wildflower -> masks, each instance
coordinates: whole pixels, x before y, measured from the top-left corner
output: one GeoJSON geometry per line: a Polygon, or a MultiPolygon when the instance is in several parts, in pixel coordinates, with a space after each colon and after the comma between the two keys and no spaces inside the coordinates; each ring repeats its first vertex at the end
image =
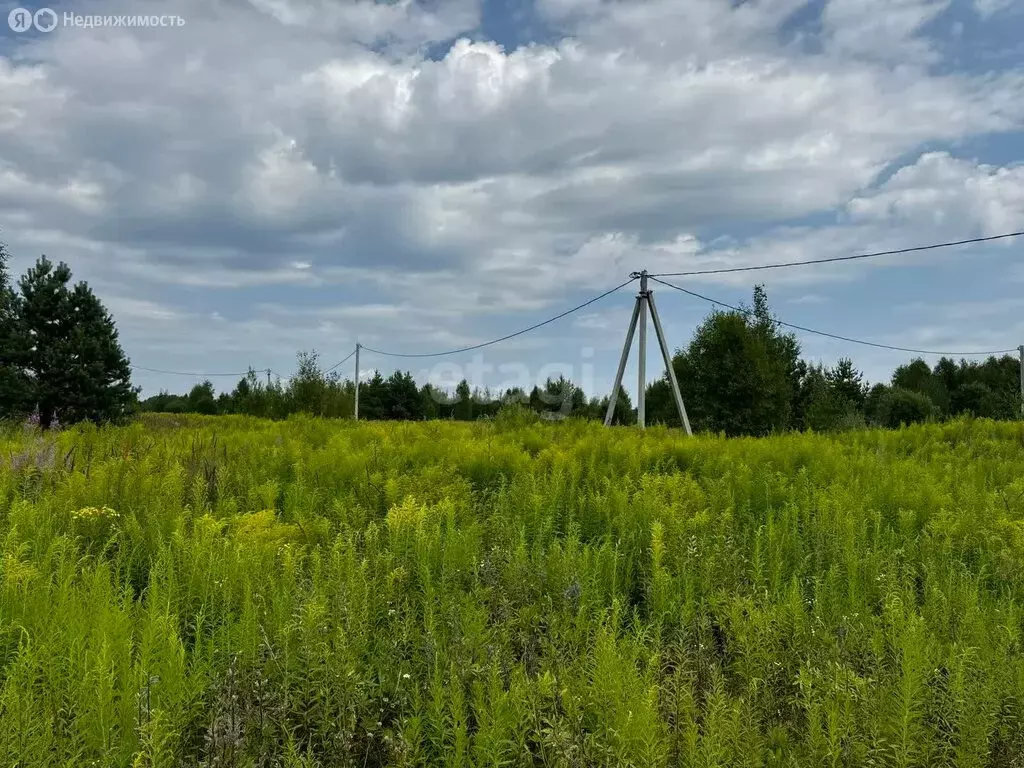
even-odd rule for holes
{"type": "Polygon", "coordinates": [[[110,507],[104,506],[101,507],[89,506],[71,512],[72,517],[77,520],[115,519],[120,517],[120,513],[110,507]]]}

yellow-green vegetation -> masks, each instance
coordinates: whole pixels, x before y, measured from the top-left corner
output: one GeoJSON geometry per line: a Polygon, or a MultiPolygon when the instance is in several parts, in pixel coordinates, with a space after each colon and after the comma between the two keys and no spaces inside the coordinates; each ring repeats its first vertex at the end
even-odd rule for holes
{"type": "Polygon", "coordinates": [[[374,766],[378,765],[469,766],[1020,766],[1024,755],[1024,424],[961,421],[896,431],[731,440],[574,423],[371,423],[195,417],[0,439],[0,764],[24,766],[374,766]]]}

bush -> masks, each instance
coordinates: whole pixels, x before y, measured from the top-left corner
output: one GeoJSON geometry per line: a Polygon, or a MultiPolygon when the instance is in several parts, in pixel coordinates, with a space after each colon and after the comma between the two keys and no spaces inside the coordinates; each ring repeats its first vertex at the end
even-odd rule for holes
{"type": "Polygon", "coordinates": [[[516,427],[536,423],[539,419],[538,414],[528,406],[517,401],[514,401],[503,404],[500,408],[494,421],[499,425],[506,427],[516,427]]]}
{"type": "Polygon", "coordinates": [[[901,426],[929,421],[937,416],[937,409],[933,401],[925,394],[900,387],[892,387],[879,398],[877,417],[879,425],[889,428],[897,428],[901,426]]]}
{"type": "Polygon", "coordinates": [[[828,387],[815,394],[808,403],[804,419],[806,427],[816,432],[824,432],[843,431],[863,424],[863,417],[853,402],[835,392],[832,388],[828,387]]]}

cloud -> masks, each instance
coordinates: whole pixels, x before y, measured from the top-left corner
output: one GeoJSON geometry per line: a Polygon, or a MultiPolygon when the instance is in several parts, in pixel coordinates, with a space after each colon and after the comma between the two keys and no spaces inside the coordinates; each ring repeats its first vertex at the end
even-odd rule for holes
{"type": "Polygon", "coordinates": [[[788,304],[797,305],[816,305],[828,303],[828,299],[823,296],[815,294],[805,294],[792,298],[787,301],[788,304]]]}
{"type": "Polygon", "coordinates": [[[412,48],[449,39],[464,31],[473,29],[479,24],[479,6],[472,0],[441,0],[430,5],[412,0],[398,0],[394,2],[376,2],[372,0],[350,0],[344,3],[330,2],[323,0],[250,0],[254,8],[288,27],[298,27],[304,32],[330,32],[346,39],[368,45],[385,41],[391,50],[398,48],[412,48]]]}
{"type": "Polygon", "coordinates": [[[832,0],[825,5],[823,20],[833,50],[845,54],[885,60],[904,61],[908,60],[937,61],[938,54],[932,41],[928,38],[918,34],[925,26],[936,19],[949,8],[952,0],[832,0]]]}
{"type": "MultiPolygon", "coordinates": [[[[1024,215],[1021,169],[957,156],[955,146],[974,137],[1018,133],[1024,125],[1024,73],[1011,67],[978,76],[944,65],[932,30],[949,5],[935,0],[829,1],[820,13],[799,0],[724,3],[716,0],[538,0],[537,11],[555,33],[542,41],[507,49],[479,32],[482,8],[470,0],[329,3],[316,0],[267,0],[215,5],[184,0],[165,7],[187,21],[178,29],[66,29],[22,39],[0,62],[0,201],[6,237],[22,261],[44,250],[71,262],[77,273],[141,303],[120,302],[134,344],[155,328],[161,349],[180,348],[164,325],[186,334],[203,327],[214,304],[226,319],[214,333],[196,335],[203,350],[253,343],[262,335],[280,354],[344,328],[426,345],[456,346],[524,325],[578,302],[576,294],[606,290],[640,267],[667,272],[745,266],[917,244],[925,238],[1015,228],[1024,215]],[[173,318],[146,317],[147,302],[166,308],[173,318]]],[[[867,264],[770,275],[775,284],[805,286],[852,280],[867,264]]],[[[81,13],[114,13],[112,0],[82,5],[81,13]]],[[[727,286],[750,285],[745,275],[706,279],[727,286]]]]}
{"type": "Polygon", "coordinates": [[[1013,6],[1015,0],[974,0],[973,6],[977,13],[985,19],[1013,6]]]}
{"type": "Polygon", "coordinates": [[[577,316],[573,323],[574,327],[591,330],[606,331],[612,329],[620,319],[610,313],[588,313],[577,316]]]}
{"type": "Polygon", "coordinates": [[[945,152],[923,154],[914,164],[902,167],[879,189],[850,201],[847,208],[853,218],[863,220],[896,220],[946,229],[952,221],[959,226],[965,219],[978,227],[983,235],[994,235],[1021,228],[1024,223],[1024,165],[997,167],[956,158],[945,152]]]}

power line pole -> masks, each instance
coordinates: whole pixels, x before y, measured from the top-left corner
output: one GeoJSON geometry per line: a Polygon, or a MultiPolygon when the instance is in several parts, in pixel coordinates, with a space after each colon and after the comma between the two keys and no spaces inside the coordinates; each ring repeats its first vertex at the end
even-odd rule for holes
{"type": "Polygon", "coordinates": [[[358,421],[359,417],[359,404],[360,364],[360,350],[361,346],[357,341],[355,352],[355,375],[354,379],[355,385],[354,414],[355,420],[358,421]]]}
{"type": "Polygon", "coordinates": [[[651,315],[661,350],[678,413],[687,435],[692,435],[691,427],[682,397],[666,338],[653,298],[653,294],[649,292],[648,297],[651,315]]]}
{"type": "Polygon", "coordinates": [[[648,275],[645,269],[640,275],[640,295],[645,299],[640,303],[639,320],[639,346],[638,369],[638,401],[637,424],[640,429],[645,429],[646,425],[645,401],[646,379],[646,366],[647,348],[646,341],[648,305],[649,300],[648,275]]]}
{"type": "Polygon", "coordinates": [[[631,277],[640,279],[640,290],[637,297],[615,379],[604,423],[607,427],[612,423],[626,365],[638,321],[640,321],[638,391],[638,426],[645,429],[646,347],[646,321],[648,308],[653,321],[679,417],[687,435],[692,435],[691,427],[672,364],[671,356],[662,325],[654,301],[653,292],[648,289],[648,274],[645,270],[638,273],[633,273],[631,277]]]}
{"type": "Polygon", "coordinates": [[[613,386],[605,419],[605,426],[611,425],[613,418],[629,353],[638,320],[640,308],[640,298],[637,297],[619,364],[613,386]]]}
{"type": "Polygon", "coordinates": [[[1021,415],[1024,419],[1024,345],[1017,347],[1020,354],[1020,378],[1021,400],[1021,415]]]}
{"type": "Polygon", "coordinates": [[[267,386],[268,392],[271,387],[271,373],[272,373],[271,369],[266,369],[267,382],[267,386]]]}

